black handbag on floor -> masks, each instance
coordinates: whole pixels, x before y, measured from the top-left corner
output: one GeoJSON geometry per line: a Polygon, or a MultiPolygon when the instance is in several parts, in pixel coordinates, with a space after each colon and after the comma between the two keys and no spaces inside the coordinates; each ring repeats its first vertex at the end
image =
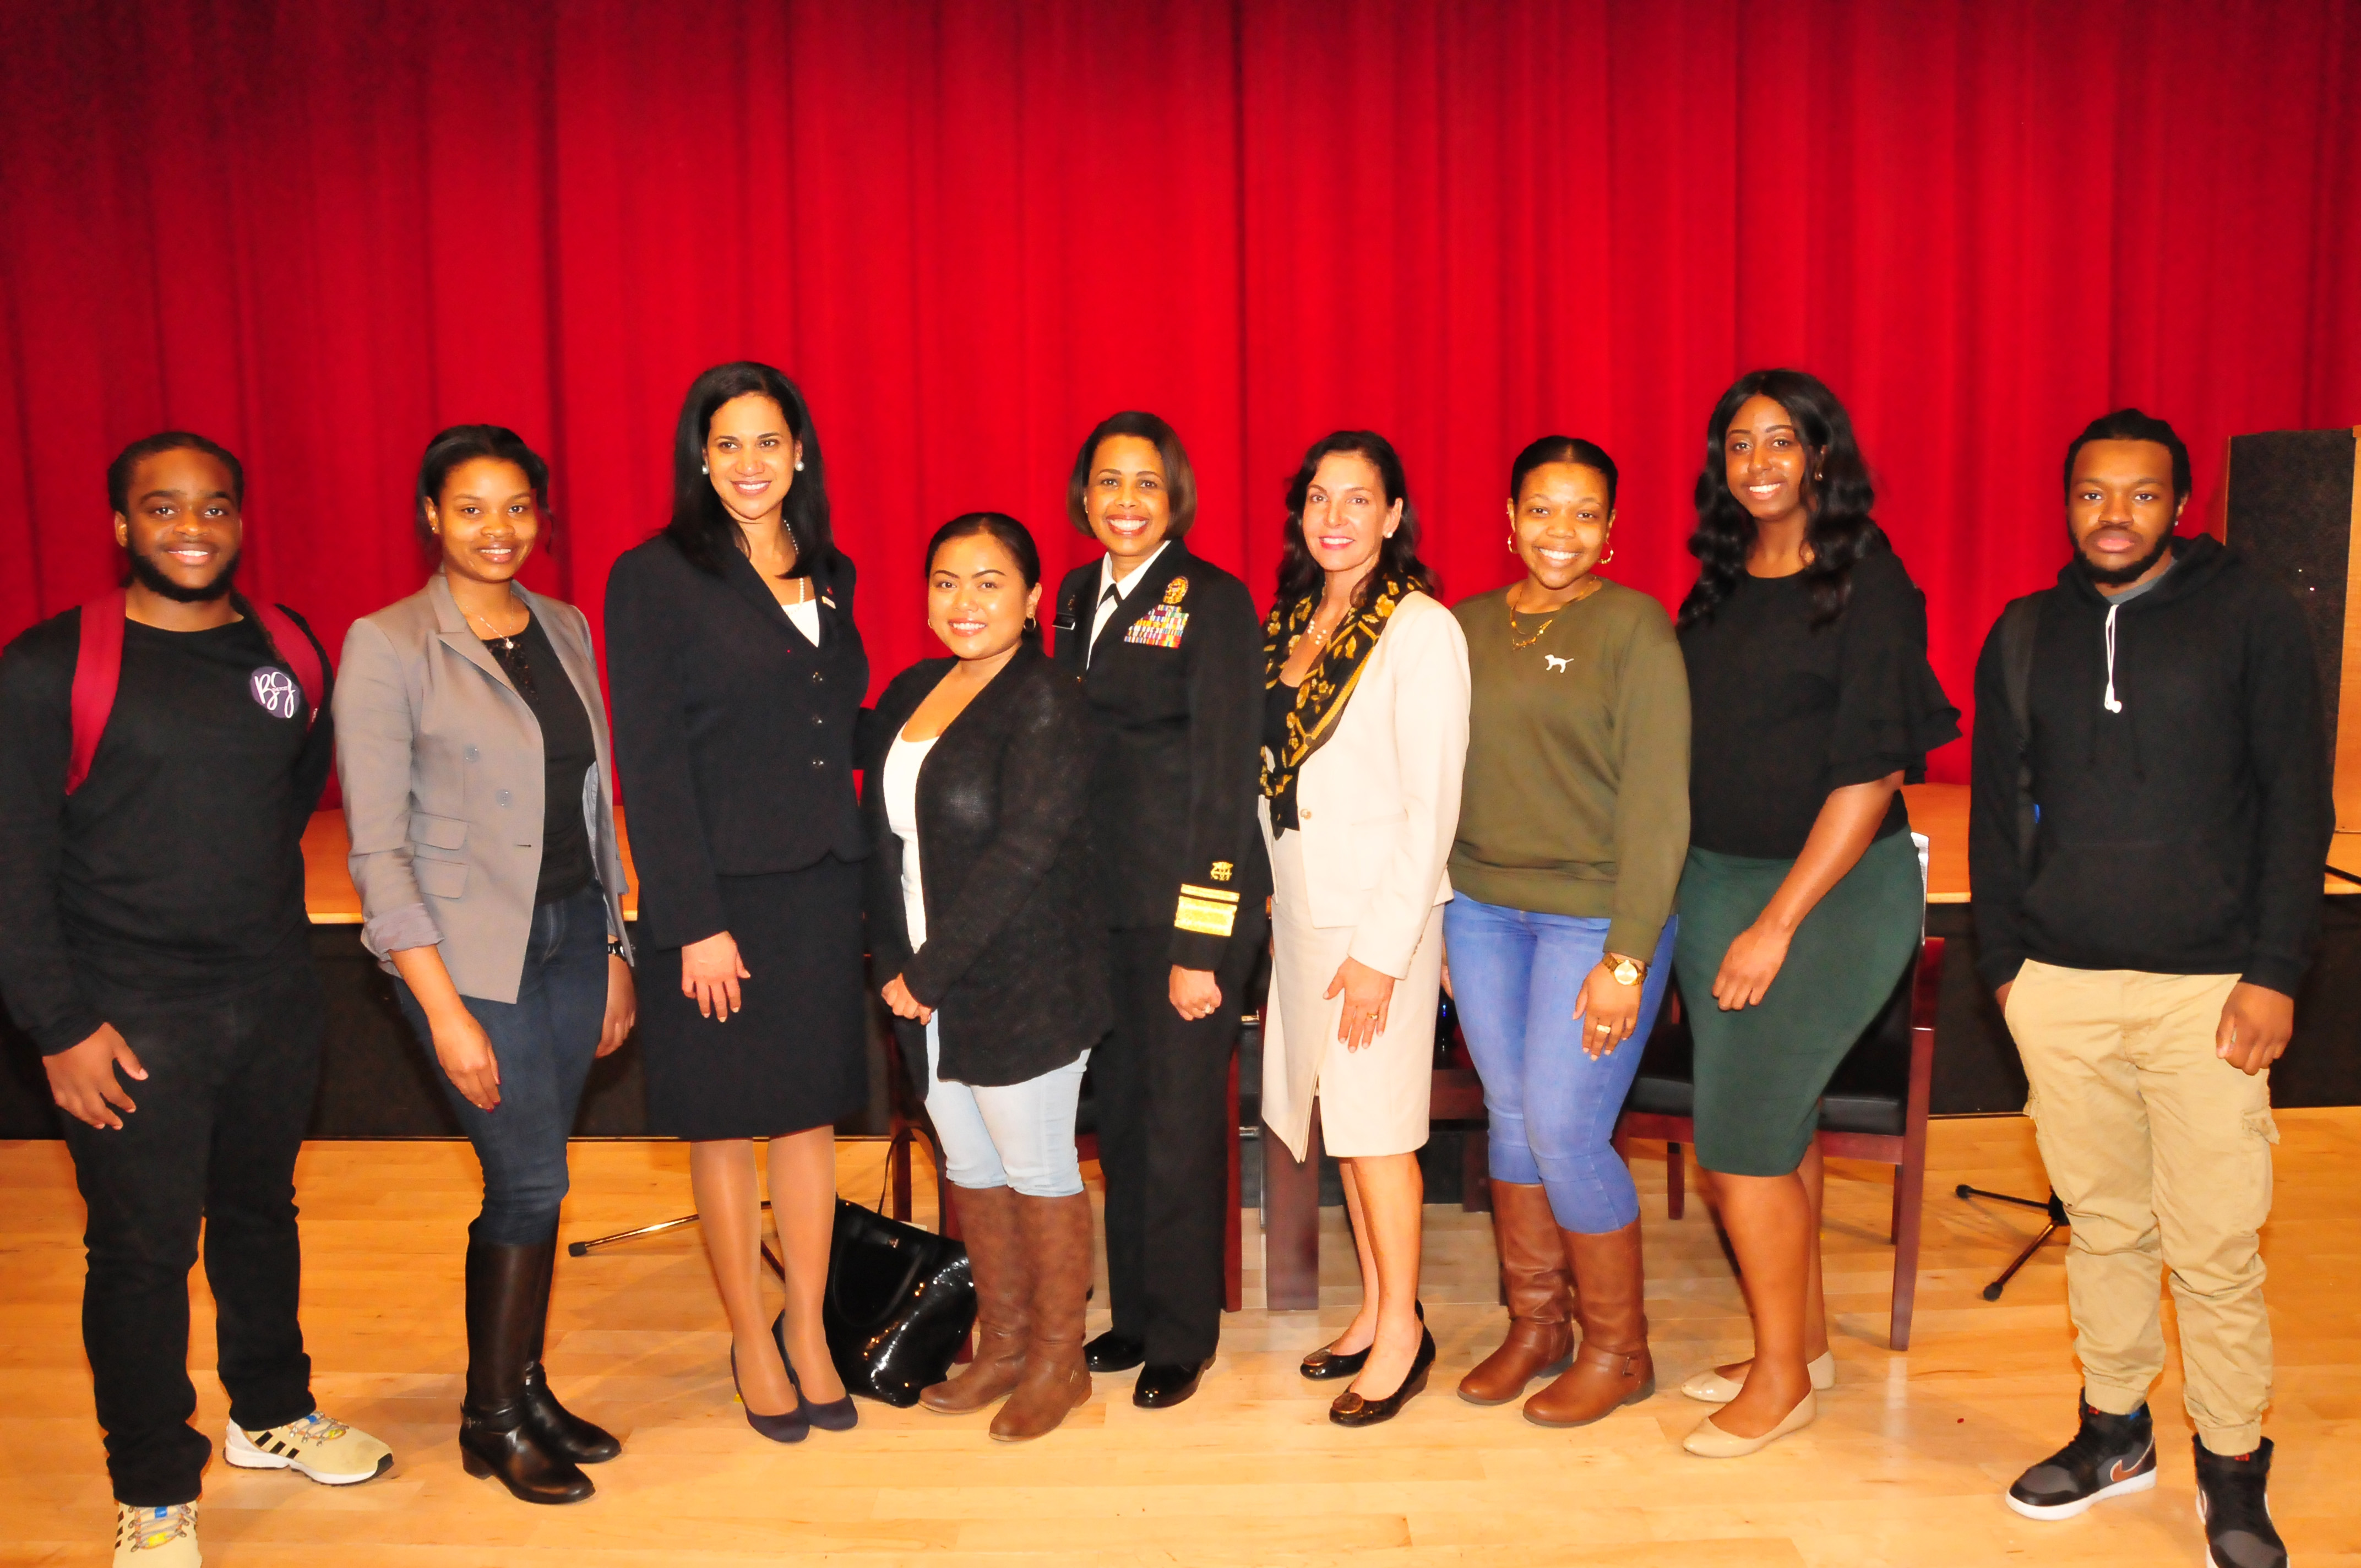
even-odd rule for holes
{"type": "Polygon", "coordinates": [[[822,1321],[833,1364],[849,1391],[905,1409],[917,1403],[923,1388],[944,1380],[973,1324],[977,1305],[968,1254],[961,1243],[883,1215],[883,1194],[876,1211],[839,1198],[822,1321]]]}

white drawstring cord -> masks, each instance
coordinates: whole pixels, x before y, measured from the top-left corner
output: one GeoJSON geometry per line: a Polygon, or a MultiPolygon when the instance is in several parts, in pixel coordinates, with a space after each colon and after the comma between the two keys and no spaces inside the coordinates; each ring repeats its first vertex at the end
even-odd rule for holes
{"type": "Polygon", "coordinates": [[[2117,642],[2116,619],[2119,607],[2111,604],[2104,629],[2107,665],[2107,681],[2102,707],[2110,713],[2123,712],[2123,704],[2115,694],[2114,679],[2117,642]]]}

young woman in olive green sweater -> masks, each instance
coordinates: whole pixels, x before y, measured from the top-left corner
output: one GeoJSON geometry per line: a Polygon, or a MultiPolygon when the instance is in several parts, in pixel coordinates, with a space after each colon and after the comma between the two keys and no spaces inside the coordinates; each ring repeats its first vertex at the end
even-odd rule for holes
{"type": "Polygon", "coordinates": [[[1487,1406],[1519,1398],[1533,1376],[1563,1374],[1523,1406],[1527,1418],[1545,1426],[1582,1425],[1651,1395],[1637,1197],[1628,1170],[1609,1140],[1664,992],[1675,927],[1671,909],[1687,841],[1689,712],[1685,666],[1670,619],[1654,598],[1593,575],[1609,551],[1617,481],[1613,460],[1588,441],[1551,435],[1526,447],[1511,468],[1509,544],[1527,568],[1522,581],[1456,606],[1473,674],[1470,738],[1444,926],[1448,969],[1466,1037],[1486,1091],[1495,1226],[1510,1321],[1505,1343],[1461,1381],[1462,1398],[1487,1406]],[[1578,1297],[1582,1332],[1578,1357],[1570,1321],[1578,1297]]]}

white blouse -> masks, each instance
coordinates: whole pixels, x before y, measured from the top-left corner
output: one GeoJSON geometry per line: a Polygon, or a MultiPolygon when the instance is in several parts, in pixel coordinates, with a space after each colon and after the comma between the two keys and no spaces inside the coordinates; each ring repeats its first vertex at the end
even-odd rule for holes
{"type": "Polygon", "coordinates": [[[901,883],[910,950],[915,953],[926,943],[927,932],[916,795],[921,765],[939,737],[916,741],[898,734],[890,748],[884,769],[883,786],[887,825],[903,845],[901,883]]]}

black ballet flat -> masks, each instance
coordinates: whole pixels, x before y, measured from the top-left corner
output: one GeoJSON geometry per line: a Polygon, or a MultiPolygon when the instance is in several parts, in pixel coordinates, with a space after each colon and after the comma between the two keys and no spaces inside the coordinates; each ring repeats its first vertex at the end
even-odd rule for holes
{"type": "Polygon", "coordinates": [[[784,1311],[774,1321],[773,1332],[779,1344],[783,1360],[797,1396],[800,1413],[811,1427],[831,1431],[852,1431],[859,1423],[858,1411],[849,1392],[835,1400],[824,1403],[811,1401],[803,1391],[791,1357],[787,1353],[784,1336],[784,1311]]]}
{"type": "Polygon", "coordinates": [[[1333,1423],[1353,1429],[1378,1424],[1394,1419],[1412,1398],[1424,1389],[1436,1354],[1436,1346],[1430,1332],[1422,1330],[1420,1348],[1404,1380],[1395,1392],[1382,1399],[1372,1401],[1348,1389],[1333,1402],[1328,1416],[1333,1423]]]}
{"type": "MultiPolygon", "coordinates": [[[[1309,1354],[1300,1364],[1300,1375],[1306,1379],[1319,1381],[1347,1379],[1357,1376],[1366,1365],[1369,1353],[1367,1349],[1356,1353],[1337,1353],[1324,1347],[1309,1354]]],[[[1414,1301],[1414,1309],[1420,1320],[1423,1322],[1422,1302],[1414,1301]]]]}
{"type": "MultiPolygon", "coordinates": [[[[745,1410],[747,1422],[757,1433],[775,1442],[787,1443],[801,1442],[808,1435],[810,1425],[799,1390],[797,1409],[778,1415],[765,1416],[753,1412],[749,1406],[745,1410]]],[[[743,1406],[742,1387],[739,1379],[733,1345],[730,1355],[733,1387],[743,1406]]]]}

